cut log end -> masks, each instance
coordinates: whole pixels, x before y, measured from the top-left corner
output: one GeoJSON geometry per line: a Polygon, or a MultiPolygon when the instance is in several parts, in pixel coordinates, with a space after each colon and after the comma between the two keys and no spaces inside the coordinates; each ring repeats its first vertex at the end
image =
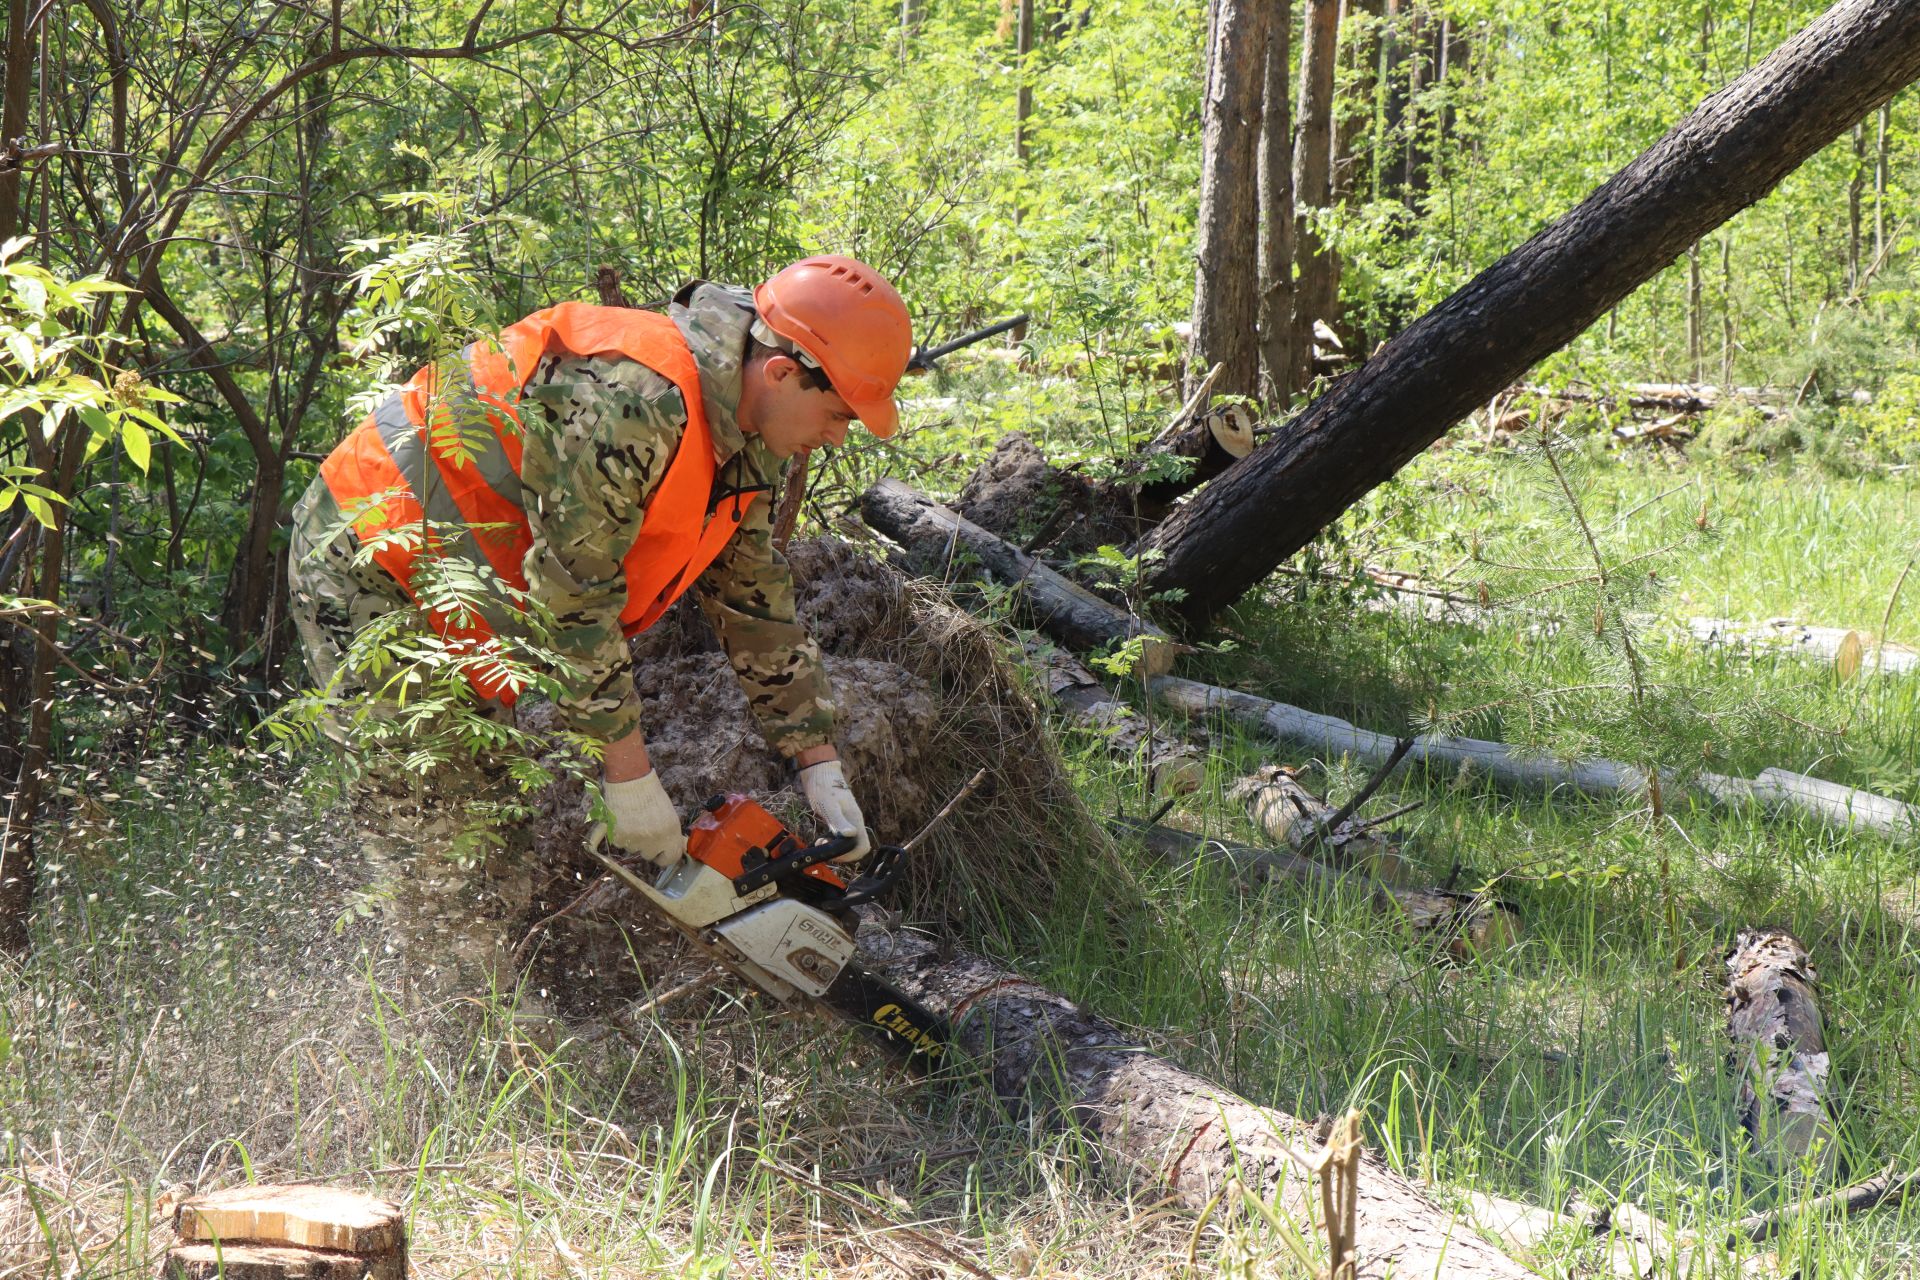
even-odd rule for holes
{"type": "Polygon", "coordinates": [[[1256,442],[1254,417],[1251,411],[1243,405],[1231,405],[1208,411],[1202,419],[1213,441],[1227,454],[1236,460],[1245,458],[1252,452],[1256,442]]]}

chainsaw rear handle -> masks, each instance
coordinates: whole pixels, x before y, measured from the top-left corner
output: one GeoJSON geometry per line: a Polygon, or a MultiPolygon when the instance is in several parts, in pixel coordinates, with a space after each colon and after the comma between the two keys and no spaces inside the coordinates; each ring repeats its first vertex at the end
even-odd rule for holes
{"type": "Polygon", "coordinates": [[[746,870],[734,881],[737,892],[743,895],[771,883],[784,885],[811,867],[848,853],[857,847],[858,839],[853,836],[833,835],[802,847],[789,854],[768,860],[755,867],[746,870]]]}

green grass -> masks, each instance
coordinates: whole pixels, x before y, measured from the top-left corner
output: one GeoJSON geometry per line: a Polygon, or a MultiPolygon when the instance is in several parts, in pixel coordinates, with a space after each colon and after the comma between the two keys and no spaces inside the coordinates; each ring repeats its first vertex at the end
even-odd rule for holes
{"type": "MultiPolygon", "coordinates": [[[[1243,1218],[1196,1222],[1107,1183],[1080,1141],[1004,1113],[977,1079],[939,1090],[911,1082],[842,1031],[722,995],[672,1005],[636,1035],[541,1052],[486,1025],[459,1037],[425,1033],[398,1010],[373,926],[341,915],[362,873],[319,773],[209,752],[111,774],[66,778],[85,797],[51,843],[36,959],[0,981],[0,1278],[148,1275],[169,1188],[257,1176],[326,1178],[382,1191],[407,1207],[420,1274],[530,1276],[966,1274],[899,1228],[908,1225],[999,1276],[1181,1274],[1192,1246],[1202,1274],[1297,1275],[1273,1233],[1243,1218]],[[772,1161],[859,1199],[859,1213],[773,1167],[772,1161]]],[[[1632,805],[1497,794],[1453,779],[1409,774],[1391,782],[1368,811],[1421,802],[1399,825],[1419,879],[1489,888],[1521,913],[1520,943],[1466,965],[1447,963],[1369,908],[1363,892],[1245,891],[1207,868],[1174,872],[1133,851],[1061,860],[1051,908],[1007,902],[983,945],[1245,1096],[1311,1117],[1361,1106],[1369,1142],[1443,1196],[1475,1188],[1537,1204],[1631,1199],[1677,1226],[1713,1235],[1741,1213],[1801,1202],[1814,1188],[1748,1154],[1733,1120],[1719,961],[1740,926],[1785,925],[1807,943],[1818,969],[1850,1168],[1920,1167],[1920,877],[1915,849],[1798,820],[1680,806],[1659,820],[1632,805]]],[[[1694,480],[1726,522],[1718,543],[1674,569],[1668,615],[1794,616],[1874,630],[1917,531],[1912,482],[1605,461],[1589,477],[1605,511],[1694,480]]],[[[1228,621],[1238,647],[1194,660],[1193,673],[1396,733],[1438,697],[1462,697],[1482,682],[1573,680],[1585,662],[1568,636],[1542,635],[1524,619],[1444,626],[1373,608],[1339,584],[1282,578],[1228,621]]],[[[1839,682],[1829,669],[1788,657],[1702,651],[1653,627],[1646,634],[1663,676],[1763,713],[1695,724],[1658,749],[1735,773],[1781,764],[1920,802],[1920,677],[1839,682]]],[[[1354,556],[1432,573],[1452,564],[1476,530],[1526,531],[1552,517],[1506,455],[1431,454],[1352,522],[1354,556]]],[[[1769,1247],[1807,1276],[1910,1276],[1920,1251],[1920,1205],[1845,1220],[1805,1221],[1769,1247]]],[[[1167,820],[1259,841],[1225,787],[1259,762],[1304,758],[1215,725],[1210,782],[1167,820]]],[[[1071,761],[1095,811],[1151,809],[1131,774],[1076,734],[1071,761]]],[[[1339,800],[1362,781],[1353,765],[1331,760],[1306,776],[1339,800]]],[[[1920,642],[1920,585],[1911,584],[1889,634],[1920,642]]],[[[1547,1260],[1591,1274],[1594,1246],[1566,1236],[1547,1260]]],[[[1491,735],[1522,727],[1495,713],[1476,728],[1491,735]]]]}

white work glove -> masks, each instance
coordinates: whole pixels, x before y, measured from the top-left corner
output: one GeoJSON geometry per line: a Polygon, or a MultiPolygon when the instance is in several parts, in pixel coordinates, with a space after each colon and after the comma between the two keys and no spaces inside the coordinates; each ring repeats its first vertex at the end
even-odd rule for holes
{"type": "Polygon", "coordinates": [[[828,760],[805,767],[799,771],[798,777],[803,793],[820,822],[835,835],[856,837],[858,843],[854,849],[833,859],[834,864],[851,865],[864,860],[870,852],[870,841],[862,813],[847,783],[841,763],[837,760],[828,760]]]}
{"type": "Polygon", "coordinates": [[[601,827],[598,832],[612,848],[640,856],[661,869],[673,867],[684,857],[686,841],[679,817],[659,778],[658,770],[651,770],[642,776],[624,781],[601,783],[604,801],[612,819],[611,830],[601,827]]]}

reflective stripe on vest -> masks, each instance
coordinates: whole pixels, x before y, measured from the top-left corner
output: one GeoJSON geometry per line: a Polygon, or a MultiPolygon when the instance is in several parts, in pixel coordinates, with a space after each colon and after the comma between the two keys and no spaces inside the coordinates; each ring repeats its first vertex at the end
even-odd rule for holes
{"type": "MultiPolygon", "coordinates": [[[[659,313],[570,302],[531,315],[502,331],[498,347],[476,342],[449,366],[444,382],[432,365],[417,372],[404,389],[385,399],[323,463],[320,472],[341,511],[354,516],[354,529],[375,560],[414,597],[414,562],[423,547],[490,566],[499,579],[518,591],[525,591],[524,558],[532,540],[520,484],[523,444],[517,408],[526,382],[547,355],[625,355],[667,378],[681,392],[688,422],[668,468],[647,503],[639,534],[623,557],[629,600],[619,619],[627,635],[650,627],[720,553],[754,502],[735,496],[726,509],[707,517],[716,468],[695,359],[675,324],[659,313]]],[[[435,630],[484,653],[502,620],[429,614],[435,630]]],[[[481,694],[511,703],[518,692],[497,669],[482,665],[469,679],[481,694]]]]}

